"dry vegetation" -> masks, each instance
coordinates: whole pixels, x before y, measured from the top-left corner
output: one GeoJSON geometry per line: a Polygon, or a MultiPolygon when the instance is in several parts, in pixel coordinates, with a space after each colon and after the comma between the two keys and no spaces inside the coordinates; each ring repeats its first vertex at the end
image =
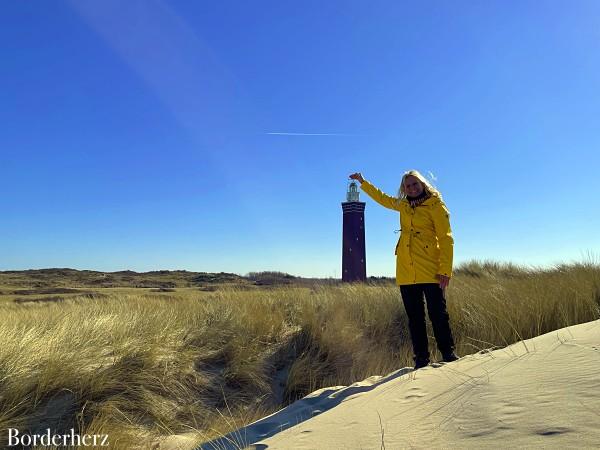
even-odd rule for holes
{"type": "MultiPolygon", "coordinates": [[[[13,282],[1,289],[10,297],[0,304],[2,319],[0,336],[0,429],[43,430],[48,427],[61,431],[75,427],[82,434],[110,434],[111,449],[150,448],[161,436],[190,432],[197,433],[198,440],[207,440],[257,419],[321,387],[348,384],[375,374],[381,375],[410,364],[410,347],[406,319],[397,288],[389,282],[345,285],[293,284],[248,289],[248,284],[222,284],[214,291],[174,282],[173,291],[151,292],[147,289],[117,291],[106,288],[56,301],[16,303],[14,291],[21,289],[48,289],[48,283],[30,286],[12,272],[13,282]]],[[[463,355],[533,337],[548,331],[600,318],[600,266],[593,263],[567,265],[544,271],[491,263],[470,263],[458,269],[448,291],[448,303],[459,354],[463,355]]],[[[89,288],[89,283],[55,284],[55,288],[89,288]]]]}

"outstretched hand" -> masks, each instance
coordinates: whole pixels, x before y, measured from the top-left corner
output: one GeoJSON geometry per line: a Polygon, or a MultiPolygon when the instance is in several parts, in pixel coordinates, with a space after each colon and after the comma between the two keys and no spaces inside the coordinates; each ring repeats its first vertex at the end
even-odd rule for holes
{"type": "Polygon", "coordinates": [[[350,175],[349,176],[350,179],[356,180],[363,184],[364,180],[364,179],[361,173],[359,172],[358,172],[350,175]]]}

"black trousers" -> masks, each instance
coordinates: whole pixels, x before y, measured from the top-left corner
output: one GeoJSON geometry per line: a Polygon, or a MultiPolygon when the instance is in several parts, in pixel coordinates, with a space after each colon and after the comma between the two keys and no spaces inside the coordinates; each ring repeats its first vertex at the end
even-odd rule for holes
{"type": "Polygon", "coordinates": [[[425,297],[429,316],[433,329],[438,348],[442,355],[447,355],[454,351],[455,346],[449,322],[449,317],[446,306],[446,300],[444,296],[444,291],[440,288],[439,284],[433,283],[424,283],[420,284],[404,285],[400,286],[401,294],[402,298],[409,322],[409,326],[415,359],[424,359],[429,360],[428,339],[426,329],[424,304],[423,297],[425,297]]]}

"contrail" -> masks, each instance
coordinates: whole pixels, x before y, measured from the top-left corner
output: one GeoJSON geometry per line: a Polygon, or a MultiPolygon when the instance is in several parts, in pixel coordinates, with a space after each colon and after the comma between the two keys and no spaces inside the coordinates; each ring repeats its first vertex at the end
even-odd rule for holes
{"type": "Polygon", "coordinates": [[[269,135],[277,135],[298,136],[359,136],[355,134],[335,133],[301,133],[281,132],[269,132],[264,134],[269,135]]]}

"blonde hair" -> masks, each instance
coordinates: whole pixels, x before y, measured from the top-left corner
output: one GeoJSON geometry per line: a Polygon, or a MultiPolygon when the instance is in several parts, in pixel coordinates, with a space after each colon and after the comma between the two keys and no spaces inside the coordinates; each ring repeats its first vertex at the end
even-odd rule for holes
{"type": "Polygon", "coordinates": [[[433,186],[431,182],[424,177],[419,171],[415,170],[409,170],[403,174],[398,192],[398,199],[406,199],[407,195],[404,188],[405,180],[408,176],[412,176],[418,179],[422,184],[424,190],[428,195],[438,197],[440,200],[442,197],[439,191],[433,186]]]}

